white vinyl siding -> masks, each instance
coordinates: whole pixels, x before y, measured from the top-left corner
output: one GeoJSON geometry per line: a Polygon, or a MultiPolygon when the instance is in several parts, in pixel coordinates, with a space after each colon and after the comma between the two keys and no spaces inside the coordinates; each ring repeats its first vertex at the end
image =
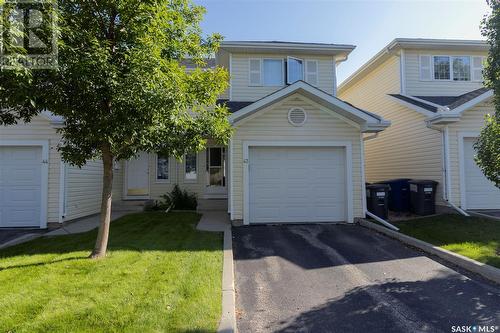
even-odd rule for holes
{"type": "Polygon", "coordinates": [[[491,114],[495,113],[494,106],[490,103],[485,102],[464,112],[460,121],[449,125],[449,139],[450,161],[451,194],[450,198],[453,203],[459,206],[461,205],[460,171],[461,165],[460,166],[459,147],[460,133],[478,133],[484,125],[484,118],[486,114],[491,114]]]}
{"type": "Polygon", "coordinates": [[[362,183],[361,170],[360,131],[336,117],[319,110],[304,97],[295,94],[261,112],[261,113],[252,118],[245,121],[236,128],[232,140],[232,175],[232,183],[231,192],[233,196],[233,219],[238,220],[243,219],[243,202],[244,198],[243,177],[244,162],[243,157],[243,146],[245,141],[299,141],[303,143],[309,141],[347,141],[352,143],[352,172],[354,217],[363,217],[362,193],[362,183]],[[307,122],[301,127],[295,127],[287,121],[288,111],[294,107],[304,108],[308,115],[307,122]]]}
{"type": "MultiPolygon", "coordinates": [[[[273,87],[256,84],[257,80],[257,65],[255,65],[253,73],[255,74],[250,85],[250,63],[249,59],[286,59],[287,55],[251,54],[236,53],[231,55],[231,86],[232,100],[237,101],[255,101],[276,91],[283,87],[275,86],[273,87]]],[[[317,56],[297,55],[289,54],[292,56],[302,59],[315,60],[318,62],[317,70],[318,74],[316,87],[330,94],[334,92],[335,75],[334,58],[327,56],[317,56]]]]}
{"type": "MultiPolygon", "coordinates": [[[[396,178],[411,178],[435,180],[439,182],[436,199],[442,202],[442,179],[441,136],[440,132],[427,128],[424,121],[424,116],[399,104],[386,94],[400,92],[399,74],[400,66],[398,57],[394,56],[387,60],[351,87],[341,92],[339,97],[359,107],[375,113],[391,121],[391,126],[382,132],[375,138],[365,142],[365,159],[366,181],[372,182],[396,178]]],[[[418,58],[416,58],[416,68],[417,81],[419,77],[418,68],[418,58]]]]}
{"type": "Polygon", "coordinates": [[[433,80],[433,71],[431,58],[433,55],[460,56],[468,55],[473,63],[473,57],[482,57],[486,55],[486,52],[479,52],[440,50],[412,50],[408,49],[404,51],[405,67],[405,73],[406,94],[416,96],[456,96],[478,89],[482,87],[482,81],[474,79],[472,65],[471,66],[471,80],[467,81],[437,80],[433,80]]]}
{"type": "Polygon", "coordinates": [[[66,165],[66,195],[65,220],[70,220],[97,213],[100,211],[102,188],[102,184],[103,168],[101,160],[97,161],[89,161],[81,168],[75,167],[77,166],[66,165]]]}

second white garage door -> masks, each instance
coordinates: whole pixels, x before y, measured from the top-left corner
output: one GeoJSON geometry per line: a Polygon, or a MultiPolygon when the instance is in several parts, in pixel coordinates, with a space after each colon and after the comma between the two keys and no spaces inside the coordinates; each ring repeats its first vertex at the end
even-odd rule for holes
{"type": "Polygon", "coordinates": [[[500,209],[500,189],[496,188],[493,183],[486,178],[476,164],[474,160],[475,151],[473,145],[476,140],[475,138],[464,138],[464,167],[465,187],[466,209],[500,209]]]}
{"type": "Polygon", "coordinates": [[[41,172],[42,160],[42,147],[21,146],[17,147],[13,146],[0,146],[0,227],[40,227],[42,182],[41,172]]]}
{"type": "Polygon", "coordinates": [[[249,147],[249,223],[306,222],[321,222],[346,221],[346,172],[345,149],[340,147],[249,147]]]}

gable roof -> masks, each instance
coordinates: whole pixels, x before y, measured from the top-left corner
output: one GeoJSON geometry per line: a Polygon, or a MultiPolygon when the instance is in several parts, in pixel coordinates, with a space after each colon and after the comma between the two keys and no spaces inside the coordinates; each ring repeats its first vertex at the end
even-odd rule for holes
{"type": "Polygon", "coordinates": [[[230,113],[234,113],[239,110],[255,102],[250,101],[230,101],[227,99],[218,99],[216,103],[218,105],[225,105],[229,111],[230,113]]]}
{"type": "Polygon", "coordinates": [[[375,114],[358,108],[303,81],[298,81],[292,84],[274,92],[233,113],[229,118],[230,122],[234,125],[251,115],[256,113],[265,108],[293,94],[298,93],[329,109],[334,111],[343,116],[361,125],[362,132],[378,132],[390,126],[390,122],[375,114]]]}
{"type": "Polygon", "coordinates": [[[455,50],[459,49],[465,51],[489,51],[489,45],[486,41],[480,40],[468,40],[446,39],[434,39],[412,38],[396,38],[389,43],[364,64],[341,83],[338,87],[337,91],[340,93],[344,90],[350,87],[359,80],[392,56],[402,49],[424,49],[455,50]]]}

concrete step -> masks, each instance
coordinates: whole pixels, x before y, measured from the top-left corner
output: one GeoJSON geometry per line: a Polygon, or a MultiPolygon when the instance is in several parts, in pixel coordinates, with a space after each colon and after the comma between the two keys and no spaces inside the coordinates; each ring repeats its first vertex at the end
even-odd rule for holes
{"type": "Polygon", "coordinates": [[[226,198],[222,199],[198,199],[198,203],[197,210],[200,211],[223,211],[227,212],[228,208],[228,200],[229,199],[226,198]]]}
{"type": "Polygon", "coordinates": [[[144,208],[148,200],[123,200],[121,201],[116,201],[112,203],[112,211],[118,212],[125,211],[138,211],[136,212],[144,211],[144,208]]]}

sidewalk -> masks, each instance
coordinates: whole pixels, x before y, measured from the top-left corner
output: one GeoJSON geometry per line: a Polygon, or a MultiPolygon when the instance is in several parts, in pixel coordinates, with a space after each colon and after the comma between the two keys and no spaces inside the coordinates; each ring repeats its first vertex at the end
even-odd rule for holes
{"type": "MultiPolygon", "coordinates": [[[[30,232],[24,233],[18,237],[9,239],[7,241],[0,243],[0,249],[26,242],[36,238],[43,237],[48,237],[62,235],[83,233],[89,231],[98,227],[100,215],[96,214],[91,216],[85,217],[68,223],[57,229],[49,231],[39,230],[33,230],[30,232]]],[[[111,222],[125,215],[137,212],[131,211],[118,211],[112,213],[111,222]]]]}

